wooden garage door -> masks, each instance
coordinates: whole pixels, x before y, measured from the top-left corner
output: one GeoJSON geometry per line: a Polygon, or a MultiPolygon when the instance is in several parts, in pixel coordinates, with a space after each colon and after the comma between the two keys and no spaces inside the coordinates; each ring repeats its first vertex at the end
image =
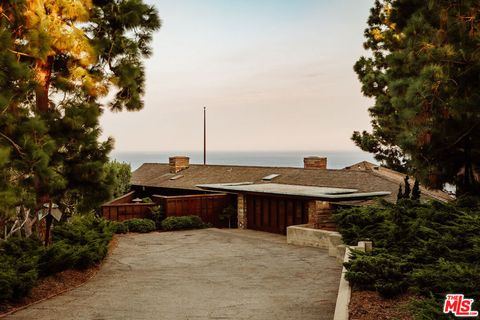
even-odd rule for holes
{"type": "Polygon", "coordinates": [[[286,227],[292,225],[304,224],[308,222],[307,204],[306,201],[294,199],[275,197],[270,197],[249,195],[246,196],[247,210],[247,228],[256,230],[282,234],[286,234],[286,227]]]}

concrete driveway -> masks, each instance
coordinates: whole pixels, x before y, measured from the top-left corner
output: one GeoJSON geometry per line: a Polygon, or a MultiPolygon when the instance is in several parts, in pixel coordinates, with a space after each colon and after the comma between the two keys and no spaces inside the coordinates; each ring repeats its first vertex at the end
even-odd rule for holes
{"type": "Polygon", "coordinates": [[[142,234],[121,236],[117,247],[94,279],[79,288],[11,315],[7,319],[36,319],[40,320],[69,319],[301,319],[332,319],[341,271],[334,258],[328,257],[327,250],[287,245],[284,236],[248,230],[228,230],[206,229],[193,231],[142,234]]]}

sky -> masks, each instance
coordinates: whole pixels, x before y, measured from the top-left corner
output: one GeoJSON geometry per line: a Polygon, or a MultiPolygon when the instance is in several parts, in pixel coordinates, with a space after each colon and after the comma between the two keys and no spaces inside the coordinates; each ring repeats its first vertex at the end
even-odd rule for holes
{"type": "Polygon", "coordinates": [[[367,110],[372,101],[362,96],[358,79],[353,70],[354,62],[367,52],[362,48],[363,32],[373,0],[146,0],[157,8],[163,24],[160,30],[154,34],[152,57],[145,61],[146,81],[145,108],[138,112],[104,113],[101,120],[103,139],[112,135],[115,140],[115,151],[167,151],[171,150],[194,151],[203,149],[203,107],[207,107],[207,149],[213,151],[275,151],[320,150],[332,151],[359,150],[350,139],[352,131],[370,129],[370,121],[367,110]]]}

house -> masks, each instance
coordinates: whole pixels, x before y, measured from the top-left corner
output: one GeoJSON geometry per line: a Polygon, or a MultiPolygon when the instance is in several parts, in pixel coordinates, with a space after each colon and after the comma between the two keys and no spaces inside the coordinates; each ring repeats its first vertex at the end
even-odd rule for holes
{"type": "MultiPolygon", "coordinates": [[[[103,216],[110,219],[122,220],[147,214],[151,206],[161,204],[167,216],[176,216],[190,214],[199,215],[204,220],[216,226],[226,226],[220,216],[226,207],[230,206],[236,209],[238,227],[284,234],[287,226],[309,223],[320,229],[334,230],[335,226],[331,218],[332,211],[339,207],[367,204],[380,197],[392,202],[396,200],[399,183],[403,182],[403,175],[367,162],[356,164],[343,169],[327,169],[327,159],[320,157],[304,157],[304,168],[224,165],[208,165],[190,164],[188,157],[170,157],[168,164],[154,163],[145,163],[133,173],[131,181],[132,192],[103,206],[102,211],[103,216]],[[131,204],[133,197],[147,197],[153,200],[155,204],[131,204]]],[[[442,192],[430,191],[423,188],[422,192],[427,197],[444,201],[449,196],[442,192]]]]}

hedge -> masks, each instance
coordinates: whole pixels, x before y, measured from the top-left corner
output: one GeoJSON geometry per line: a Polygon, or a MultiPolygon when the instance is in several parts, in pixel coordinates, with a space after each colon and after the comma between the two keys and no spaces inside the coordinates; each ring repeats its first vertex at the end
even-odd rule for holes
{"type": "MultiPolygon", "coordinates": [[[[423,203],[407,200],[403,200],[396,204],[381,203],[375,206],[339,210],[334,216],[338,229],[347,244],[354,244],[360,240],[373,240],[374,250],[370,254],[354,252],[349,263],[344,264],[347,269],[346,277],[354,289],[375,290],[385,297],[391,297],[407,291],[412,291],[425,297],[424,303],[417,300],[415,313],[422,317],[428,314],[433,318],[439,316],[427,310],[434,310],[433,305],[441,305],[446,293],[463,293],[469,298],[480,299],[480,213],[476,206],[466,207],[459,204],[445,204],[437,202],[423,203]]],[[[479,309],[478,303],[475,303],[474,309],[479,309]]]]}
{"type": "Polygon", "coordinates": [[[127,228],[129,232],[133,232],[146,233],[151,232],[156,230],[155,222],[149,219],[131,219],[123,222],[123,223],[127,228]]]}
{"type": "Polygon", "coordinates": [[[171,231],[175,230],[196,229],[206,228],[207,226],[200,217],[193,215],[187,216],[175,216],[169,217],[163,220],[161,224],[163,230],[171,231]]]}
{"type": "Polygon", "coordinates": [[[27,295],[30,289],[34,287],[39,278],[72,268],[84,269],[99,262],[106,256],[108,249],[108,244],[113,234],[111,224],[105,220],[92,215],[73,217],[70,222],[57,225],[52,229],[52,244],[45,248],[40,240],[33,238],[22,239],[14,237],[0,243],[0,302],[7,300],[15,300],[27,295]]]}

